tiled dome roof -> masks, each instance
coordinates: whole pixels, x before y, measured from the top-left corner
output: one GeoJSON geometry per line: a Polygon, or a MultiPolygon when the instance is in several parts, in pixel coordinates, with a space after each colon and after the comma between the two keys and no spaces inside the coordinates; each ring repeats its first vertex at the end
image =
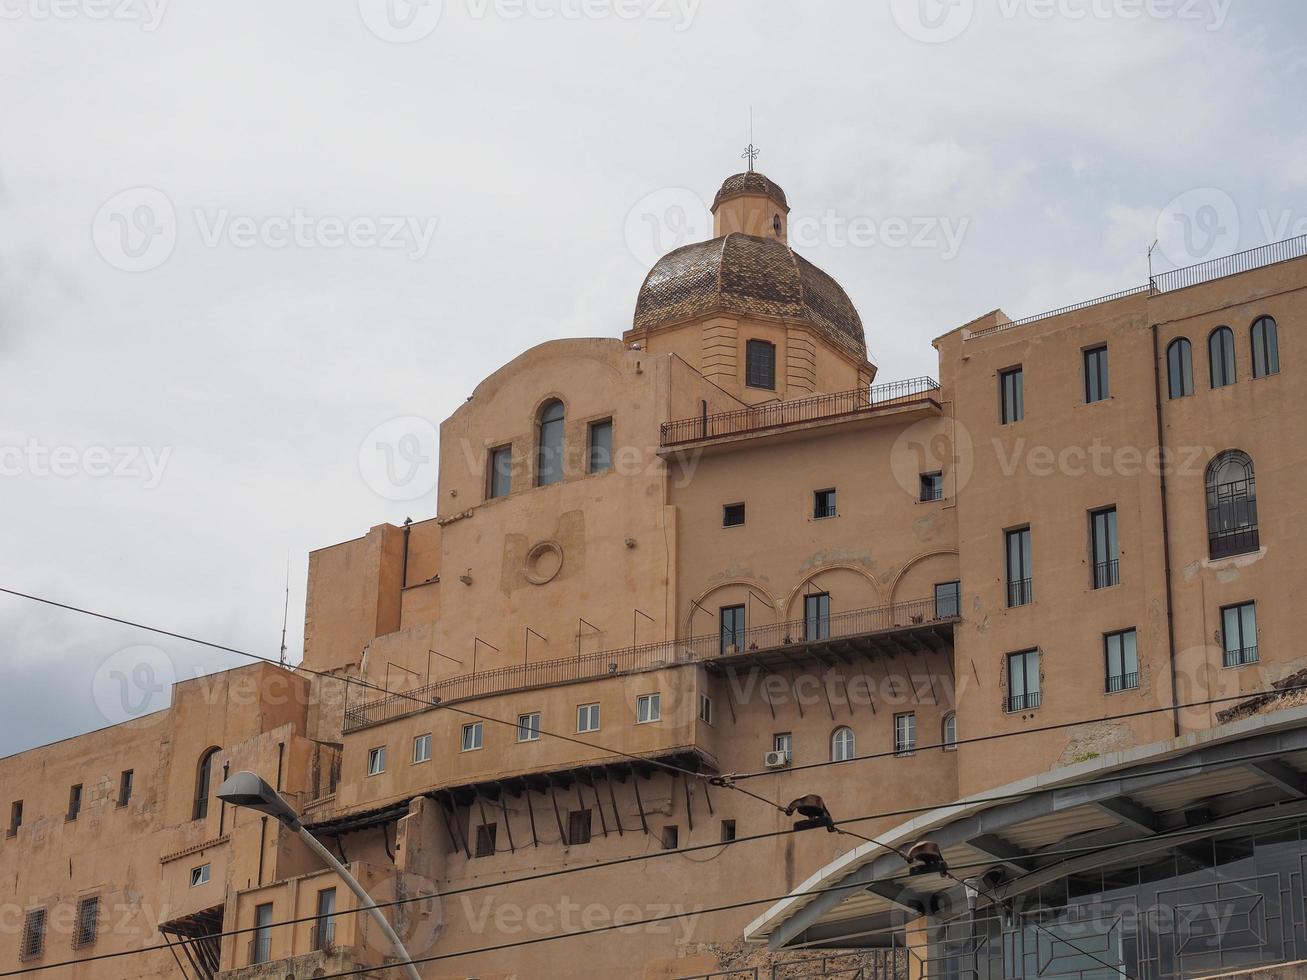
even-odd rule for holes
{"type": "Polygon", "coordinates": [[[752,171],[729,176],[718,191],[713,203],[712,210],[716,210],[723,200],[741,194],[764,194],[770,196],[788,211],[789,209],[784,190],[776,183],[760,173],[752,171]]]}
{"type": "Polygon", "coordinates": [[[637,300],[633,328],[651,329],[714,312],[780,317],[808,322],[834,344],[863,360],[867,355],[862,320],[840,284],[780,241],[734,233],[720,238],[675,249],[657,262],[646,278],[637,300]]]}

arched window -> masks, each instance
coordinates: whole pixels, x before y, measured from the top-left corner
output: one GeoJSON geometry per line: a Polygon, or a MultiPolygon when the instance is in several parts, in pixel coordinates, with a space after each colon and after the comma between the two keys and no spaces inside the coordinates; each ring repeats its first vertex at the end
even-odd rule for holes
{"type": "Polygon", "coordinates": [[[1210,336],[1209,341],[1210,376],[1211,386],[1214,389],[1234,384],[1237,380],[1235,354],[1235,347],[1233,331],[1229,327],[1218,327],[1210,336]]]}
{"type": "Polygon", "coordinates": [[[1251,458],[1240,450],[1229,450],[1217,456],[1208,467],[1206,485],[1210,558],[1215,559],[1256,551],[1260,547],[1254,471],[1251,458]]]}
{"type": "Polygon", "coordinates": [[[560,482],[563,476],[564,431],[564,407],[561,401],[551,400],[544,405],[540,411],[538,427],[538,455],[537,486],[545,486],[560,482]]]}
{"type": "Polygon", "coordinates": [[[213,758],[222,750],[217,747],[212,747],[205,751],[201,757],[198,765],[195,788],[195,794],[192,819],[199,820],[207,817],[212,782],[211,771],[213,758]]]}
{"type": "Polygon", "coordinates": [[[1276,321],[1271,316],[1264,316],[1255,321],[1251,329],[1251,340],[1254,378],[1259,378],[1279,373],[1278,332],[1276,321]]]}
{"type": "Polygon", "coordinates": [[[944,716],[942,726],[942,748],[946,751],[951,751],[957,749],[957,732],[956,713],[950,712],[944,716]]]}
{"type": "Polygon", "coordinates": [[[847,727],[840,727],[833,732],[831,740],[831,759],[835,762],[847,761],[853,758],[855,753],[855,737],[853,731],[847,727]]]}
{"type": "Polygon", "coordinates": [[[1169,387],[1169,399],[1177,399],[1193,394],[1192,345],[1188,339],[1183,337],[1172,340],[1167,350],[1169,387]]]}

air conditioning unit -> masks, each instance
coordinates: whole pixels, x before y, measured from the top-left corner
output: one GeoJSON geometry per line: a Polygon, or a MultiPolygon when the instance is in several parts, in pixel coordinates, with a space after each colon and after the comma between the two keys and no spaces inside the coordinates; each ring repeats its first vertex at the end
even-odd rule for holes
{"type": "Polygon", "coordinates": [[[788,766],[789,762],[789,753],[783,750],[768,751],[765,757],[764,764],[767,768],[772,769],[782,768],[788,766]]]}

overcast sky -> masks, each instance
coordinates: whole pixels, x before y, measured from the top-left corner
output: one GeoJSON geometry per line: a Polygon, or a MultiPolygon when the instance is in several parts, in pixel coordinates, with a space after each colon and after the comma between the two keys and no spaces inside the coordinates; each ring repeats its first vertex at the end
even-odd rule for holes
{"type": "MultiPolygon", "coordinates": [[[[724,177],[740,169],[752,106],[760,169],[787,189],[799,250],[841,280],[860,310],[884,381],[936,373],[931,339],[997,306],[1015,318],[1143,283],[1154,238],[1159,269],[1307,232],[1307,7],[1294,0],[1076,0],[434,0],[411,7],[406,0],[0,0],[0,584],[276,657],[289,558],[291,658],[301,649],[307,551],[436,510],[428,476],[404,468],[429,451],[430,425],[450,414],[484,376],[535,343],[564,336],[619,336],[654,254],[706,234],[706,204],[724,177]],[[378,439],[395,444],[391,476],[373,456],[378,439]]],[[[160,681],[239,664],[229,656],[0,595],[0,756],[121,720],[116,673],[160,681]]]]}

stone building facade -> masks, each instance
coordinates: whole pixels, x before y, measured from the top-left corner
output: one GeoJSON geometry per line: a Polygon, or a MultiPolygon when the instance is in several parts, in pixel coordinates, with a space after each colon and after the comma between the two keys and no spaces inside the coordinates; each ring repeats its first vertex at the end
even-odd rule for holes
{"type": "Polygon", "coordinates": [[[756,919],[860,843],[844,834],[794,830],[789,802],[816,793],[831,816],[874,838],[923,813],[1008,785],[1285,713],[1307,659],[1291,638],[1307,560],[1292,501],[1303,456],[1304,379],[1295,329],[1307,319],[1307,251],[1297,242],[1159,278],[1140,289],[1015,323],[998,310],[938,338],[939,379],[883,380],[868,357],[861,318],[841,286],[789,247],[787,197],[776,183],[753,172],[729,177],[714,200],[715,238],[670,252],[648,274],[624,337],[552,341],[530,349],[484,380],[441,428],[438,500],[430,518],[321,549],[310,556],[303,669],[256,665],[178,685],[167,712],[0,760],[0,801],[11,820],[0,854],[6,921],[0,936],[0,972],[76,960],[57,975],[79,978],[397,976],[387,947],[341,882],[275,822],[213,798],[224,774],[248,768],[271,782],[384,905],[426,978],[646,977],[775,976],[942,975],[925,952],[936,908],[900,901],[903,920],[848,961],[763,946],[756,919]]]}

